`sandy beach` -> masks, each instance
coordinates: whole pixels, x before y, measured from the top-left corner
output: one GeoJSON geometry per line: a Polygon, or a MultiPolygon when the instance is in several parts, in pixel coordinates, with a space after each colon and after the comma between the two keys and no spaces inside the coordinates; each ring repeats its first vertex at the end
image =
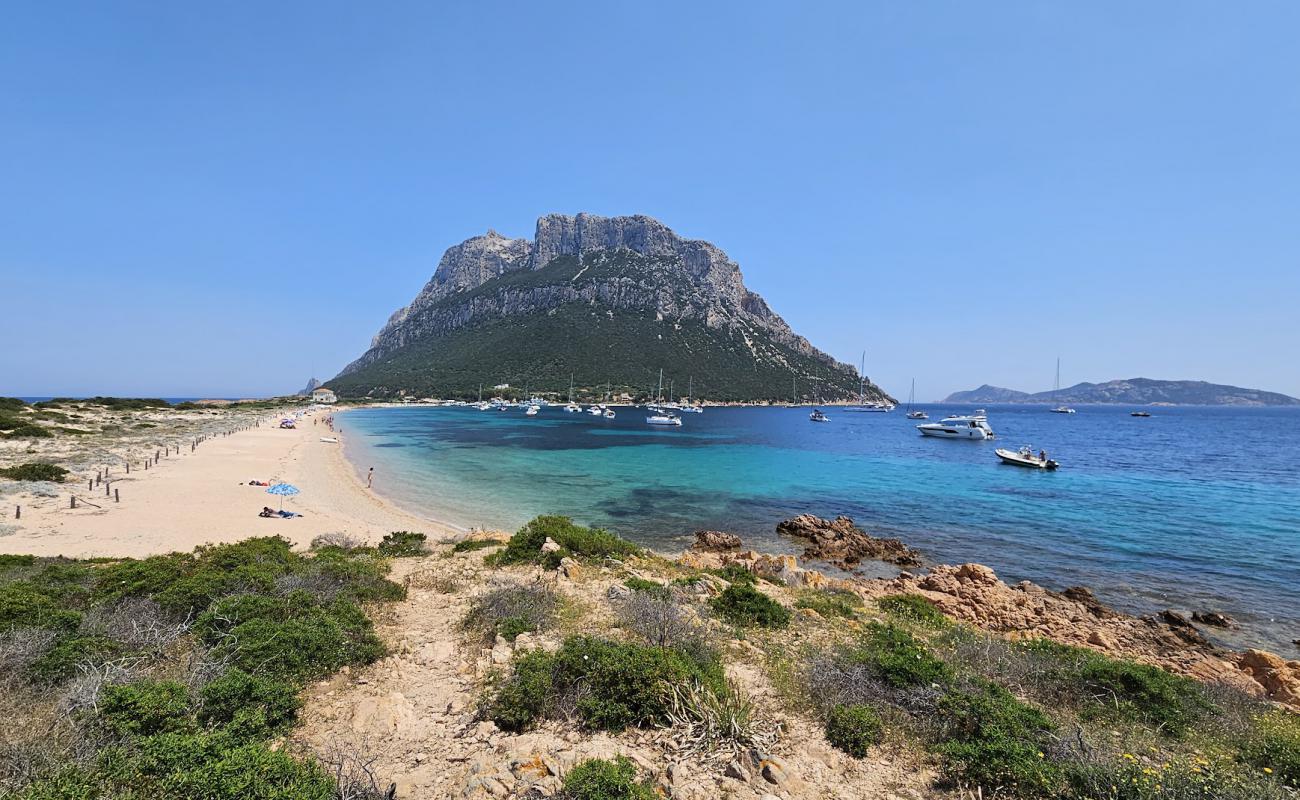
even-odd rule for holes
{"type": "MultiPolygon", "coordinates": [[[[93,492],[70,476],[54,498],[6,497],[3,522],[15,529],[0,538],[0,552],[41,555],[141,557],[172,551],[187,551],[201,544],[238,541],[253,536],[278,534],[303,547],[319,534],[340,532],[374,543],[393,530],[421,531],[433,539],[459,534],[452,526],[408,514],[369,489],[343,454],[343,444],[320,442],[322,436],[333,435],[324,424],[324,412],[305,417],[297,429],[283,429],[268,425],[208,439],[193,451],[160,459],[152,468],[114,476],[113,487],[121,493],[120,503],[104,497],[102,487],[93,492]],[[301,493],[284,499],[283,507],[302,515],[291,519],[258,517],[263,505],[279,509],[280,498],[266,494],[265,487],[247,485],[250,480],[293,483],[301,493]],[[14,520],[15,504],[23,503],[22,518],[14,520]],[[72,493],[79,498],[78,509],[69,508],[72,493]]],[[[375,488],[379,489],[384,476],[378,475],[375,488]]]]}

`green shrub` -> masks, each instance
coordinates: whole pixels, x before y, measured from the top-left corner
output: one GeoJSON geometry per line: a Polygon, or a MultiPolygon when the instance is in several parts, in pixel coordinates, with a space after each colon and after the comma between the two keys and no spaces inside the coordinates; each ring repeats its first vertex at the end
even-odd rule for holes
{"type": "Polygon", "coordinates": [[[877,600],[877,604],[882,610],[925,626],[937,628],[949,625],[952,621],[931,601],[920,594],[901,594],[887,596],[877,600]]]}
{"type": "Polygon", "coordinates": [[[412,557],[427,554],[428,548],[426,543],[427,537],[422,533],[406,531],[398,531],[386,534],[377,549],[381,555],[392,557],[412,557]]]}
{"type": "Polygon", "coordinates": [[[994,795],[998,792],[1036,796],[1056,796],[1061,776],[1056,764],[1046,759],[1044,753],[1053,724],[1040,710],[1019,701],[1002,687],[982,680],[971,691],[951,690],[938,702],[942,734],[936,750],[944,759],[950,777],[982,790],[985,794],[994,795]]]}
{"type": "Polygon", "coordinates": [[[662,584],[649,580],[634,576],[624,580],[624,585],[629,589],[635,592],[639,592],[663,599],[668,599],[672,596],[670,590],[662,584]]]}
{"type": "Polygon", "coordinates": [[[789,624],[790,612],[782,605],[756,589],[751,584],[733,583],[717,597],[710,601],[710,605],[722,618],[735,625],[756,625],[767,628],[784,628],[789,624]]]}
{"type": "Polygon", "coordinates": [[[850,660],[870,668],[875,675],[886,683],[899,688],[942,683],[951,677],[950,669],[909,632],[896,626],[873,623],[868,628],[861,641],[847,653],[850,660]]]}
{"type": "Polygon", "coordinates": [[[503,542],[493,539],[465,539],[455,543],[452,548],[453,553],[471,552],[486,548],[504,546],[503,542]]]}
{"type": "Polygon", "coordinates": [[[7,433],[0,434],[4,438],[52,438],[54,434],[47,428],[24,421],[14,420],[10,421],[0,422],[0,431],[7,430],[7,433]]]}
{"type": "Polygon", "coordinates": [[[294,680],[311,680],[328,674],[346,665],[370,663],[385,654],[383,644],[374,633],[372,623],[358,606],[341,598],[325,605],[306,592],[295,592],[285,597],[270,597],[262,595],[238,595],[220,600],[195,620],[194,631],[221,654],[230,656],[233,665],[253,674],[263,674],[294,680]]]}
{"type": "Polygon", "coordinates": [[[748,569],[741,565],[733,562],[719,568],[705,570],[710,574],[714,575],[734,584],[757,585],[758,577],[748,569]]]}
{"type": "Polygon", "coordinates": [[[93,635],[70,635],[61,638],[40,658],[30,666],[30,676],[33,681],[45,684],[56,684],[75,674],[79,664],[100,662],[120,652],[123,648],[116,642],[103,636],[93,635]]]}
{"type": "Polygon", "coordinates": [[[540,563],[550,568],[556,568],[564,557],[598,559],[608,557],[624,557],[639,554],[640,548],[603,529],[579,526],[566,516],[539,516],[529,522],[511,537],[504,549],[488,557],[489,563],[503,565],[522,563],[540,563]],[[560,546],[560,550],[545,553],[540,549],[548,537],[560,546]]]}
{"type": "Polygon", "coordinates": [[[538,583],[499,586],[473,599],[462,625],[464,629],[479,634],[484,644],[491,643],[498,634],[512,643],[520,633],[541,631],[552,627],[563,600],[562,596],[549,586],[538,583]]]}
{"type": "Polygon", "coordinates": [[[1176,736],[1183,734],[1208,706],[1194,681],[1159,668],[1093,653],[1082,665],[1076,677],[1086,697],[1090,698],[1096,710],[1116,711],[1120,716],[1149,723],[1165,733],[1176,736]]]}
{"type": "Polygon", "coordinates": [[[516,656],[513,663],[513,674],[498,690],[488,705],[487,714],[499,728],[506,731],[519,732],[527,729],[544,716],[552,691],[555,656],[543,650],[537,649],[516,656]]]}
{"type": "Polygon", "coordinates": [[[40,462],[30,462],[0,470],[0,475],[14,480],[31,481],[41,481],[62,482],[68,473],[67,469],[50,463],[40,462]]]}
{"type": "Polygon", "coordinates": [[[564,796],[570,800],[654,800],[657,796],[649,786],[637,780],[635,767],[629,758],[619,755],[614,760],[588,759],[577,764],[566,774],[563,784],[564,796]]]}
{"type": "Polygon", "coordinates": [[[825,734],[829,743],[846,753],[856,758],[863,758],[867,755],[869,748],[881,740],[883,729],[881,718],[872,708],[864,705],[838,705],[831,709],[825,725],[825,734]]]}
{"type": "Polygon", "coordinates": [[[19,398],[13,397],[0,397],[0,412],[17,412],[27,407],[27,402],[19,398]]]}
{"type": "MultiPolygon", "coordinates": [[[[261,729],[267,734],[277,732],[292,724],[301,705],[295,686],[283,681],[249,674],[240,669],[231,669],[201,689],[202,706],[198,718],[207,724],[220,725],[234,723],[261,729]]],[[[244,730],[246,736],[253,735],[252,731],[244,730]]]]}
{"type": "Polygon", "coordinates": [[[1243,760],[1261,770],[1268,768],[1278,781],[1286,786],[1300,788],[1300,714],[1279,709],[1262,713],[1254,719],[1251,731],[1241,746],[1243,760]]]}
{"type": "Polygon", "coordinates": [[[141,560],[127,559],[106,566],[99,571],[95,587],[95,594],[108,602],[127,597],[150,597],[159,593],[193,570],[196,563],[194,557],[188,554],[173,553],[165,555],[154,556],[141,560]]]}
{"type": "Polygon", "coordinates": [[[190,716],[190,698],[186,686],[173,682],[142,681],[134,683],[106,687],[102,692],[99,708],[100,719],[112,730],[122,736],[146,736],[160,733],[184,731],[193,727],[193,720],[190,716]]]}
{"type": "Polygon", "coordinates": [[[0,585],[0,632],[15,627],[34,627],[58,630],[74,630],[80,623],[81,615],[75,611],[64,608],[56,600],[40,590],[29,581],[16,581],[0,585]]]}
{"type": "Polygon", "coordinates": [[[139,797],[185,798],[189,800],[332,800],[336,797],[334,782],[320,765],[311,761],[299,761],[284,751],[273,750],[263,742],[245,743],[223,732],[190,734],[166,733],[139,739],[139,756],[131,766],[141,776],[153,781],[153,791],[141,793],[139,797]]]}
{"type": "Polygon", "coordinates": [[[557,698],[576,698],[575,710],[589,728],[619,730],[631,725],[652,724],[665,718],[664,687],[697,682],[720,694],[727,688],[720,662],[704,663],[676,649],[617,642],[581,635],[568,639],[555,655],[542,655],[534,650],[516,659],[514,675],[501,687],[490,704],[490,717],[505,730],[523,730],[545,715],[557,698]]]}
{"type": "Polygon", "coordinates": [[[1291,800],[1295,797],[1265,773],[1223,761],[1180,757],[1161,763],[1123,757],[1098,763],[1066,765],[1066,780],[1071,791],[1068,796],[1077,800],[1291,800]]]}
{"type": "Polygon", "coordinates": [[[838,617],[850,619],[857,618],[858,610],[862,605],[862,599],[855,593],[848,590],[814,590],[804,594],[795,604],[796,608],[809,609],[824,617],[838,617]]]}

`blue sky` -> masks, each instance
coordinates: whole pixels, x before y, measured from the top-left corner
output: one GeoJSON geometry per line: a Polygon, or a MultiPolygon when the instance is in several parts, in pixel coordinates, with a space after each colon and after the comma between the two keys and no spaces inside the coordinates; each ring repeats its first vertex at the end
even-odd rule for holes
{"type": "Polygon", "coordinates": [[[742,265],[748,284],[818,346],[853,364],[866,347],[870,376],[900,395],[914,376],[923,400],[987,382],[1030,390],[1050,388],[1056,357],[1063,359],[1063,383],[1139,376],[1205,379],[1299,394],[1300,202],[1300,6],[1290,2],[1010,3],[457,3],[9,3],[0,30],[0,337],[0,394],[256,395],[298,389],[312,373],[327,378],[362,351],[390,313],[420,290],[445,247],[489,228],[524,237],[544,212],[650,213],[685,235],[714,241],[742,265]]]}

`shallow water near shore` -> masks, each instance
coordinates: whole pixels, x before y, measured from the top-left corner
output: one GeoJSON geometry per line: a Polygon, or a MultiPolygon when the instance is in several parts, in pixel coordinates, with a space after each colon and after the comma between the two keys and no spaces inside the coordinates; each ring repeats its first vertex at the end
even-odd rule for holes
{"type": "MultiPolygon", "coordinates": [[[[1300,629],[1300,478],[1293,463],[1300,448],[1300,409],[1154,408],[1150,418],[1131,418],[1127,407],[1081,407],[1076,415],[1050,414],[1044,407],[989,407],[996,443],[923,439],[902,413],[857,414],[830,407],[831,424],[811,424],[806,408],[720,408],[685,417],[682,429],[658,430],[645,426],[643,410],[621,407],[613,421],[551,407],[530,418],[521,412],[429,407],[357,409],[340,417],[349,458],[360,471],[375,467],[377,490],[411,511],[465,527],[486,526],[512,530],[539,513],[563,513],[662,550],[681,550],[700,527],[735,531],[754,549],[798,553],[798,546],[775,535],[775,523],[794,514],[849,515],[873,535],[898,536],[936,563],[987,563],[1006,581],[1032,580],[1047,587],[1090,586],[1103,601],[1134,614],[1167,609],[1222,611],[1239,620],[1240,630],[1206,632],[1229,646],[1266,646],[1291,658],[1300,629]],[[1000,465],[992,450],[1023,444],[1047,449],[1063,466],[1054,474],[1000,465]]],[[[925,405],[932,420],[968,408],[925,405]]]]}

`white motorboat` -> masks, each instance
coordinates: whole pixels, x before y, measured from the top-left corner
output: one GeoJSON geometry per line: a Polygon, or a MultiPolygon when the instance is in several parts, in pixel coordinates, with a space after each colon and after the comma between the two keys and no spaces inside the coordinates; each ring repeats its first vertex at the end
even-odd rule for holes
{"type": "Polygon", "coordinates": [[[533,416],[538,415],[541,409],[539,405],[532,404],[528,406],[525,412],[526,416],[533,416]]]}
{"type": "Polygon", "coordinates": [[[611,409],[605,409],[603,413],[603,417],[607,419],[614,419],[616,416],[616,412],[611,409]]]}
{"type": "Polygon", "coordinates": [[[1004,464],[1044,470],[1056,470],[1059,466],[1058,462],[1047,457],[1046,451],[1041,451],[1036,455],[1031,447],[1027,445],[1016,451],[999,448],[994,451],[1004,464]]]}
{"type": "Polygon", "coordinates": [[[874,402],[870,403],[846,406],[842,409],[849,412],[867,412],[886,413],[891,412],[895,409],[894,405],[884,402],[874,402]]]}
{"type": "Polygon", "coordinates": [[[653,413],[646,417],[646,423],[651,425],[662,426],[681,426],[682,422],[681,418],[671,414],[662,412],[653,413]]]}
{"type": "Polygon", "coordinates": [[[1130,417],[1149,417],[1153,416],[1148,412],[1139,410],[1130,412],[1130,417]]]}
{"type": "Polygon", "coordinates": [[[337,437],[320,436],[320,441],[324,443],[332,443],[336,444],[339,441],[337,437]]]}
{"type": "Polygon", "coordinates": [[[576,413],[582,411],[581,406],[573,403],[570,403],[565,406],[565,411],[571,413],[576,413]]]}
{"type": "Polygon", "coordinates": [[[818,409],[814,409],[809,416],[810,421],[815,422],[829,422],[830,418],[818,409]]]}
{"type": "Polygon", "coordinates": [[[936,423],[929,423],[916,426],[922,435],[940,438],[980,440],[991,439],[995,438],[995,434],[989,426],[986,417],[982,415],[975,416],[953,416],[947,417],[936,423]]]}

